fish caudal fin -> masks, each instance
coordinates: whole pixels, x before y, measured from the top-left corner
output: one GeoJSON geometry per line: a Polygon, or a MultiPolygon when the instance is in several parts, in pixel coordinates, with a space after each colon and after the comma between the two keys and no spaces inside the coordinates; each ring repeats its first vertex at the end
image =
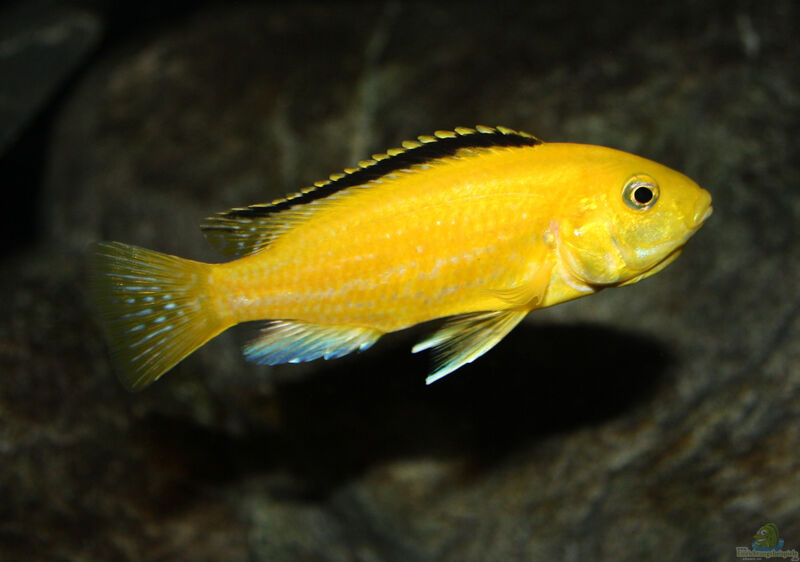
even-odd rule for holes
{"type": "Polygon", "coordinates": [[[153,382],[189,354],[228,327],[215,313],[208,300],[207,285],[210,265],[116,242],[101,242],[90,247],[89,268],[89,285],[91,301],[108,340],[112,359],[123,383],[131,390],[138,390],[153,382]]]}

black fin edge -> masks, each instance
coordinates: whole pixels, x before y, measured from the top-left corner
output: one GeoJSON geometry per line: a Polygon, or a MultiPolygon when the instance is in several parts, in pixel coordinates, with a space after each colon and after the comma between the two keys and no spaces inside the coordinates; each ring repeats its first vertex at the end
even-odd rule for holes
{"type": "Polygon", "coordinates": [[[347,169],[341,174],[334,174],[327,181],[317,182],[314,187],[305,189],[284,199],[275,201],[269,204],[259,204],[241,208],[235,208],[218,215],[231,219],[258,219],[329,196],[344,189],[374,181],[391,173],[438,159],[455,155],[459,150],[474,148],[513,147],[535,146],[543,143],[540,139],[528,134],[499,126],[494,128],[482,126],[471,128],[458,127],[451,131],[436,131],[432,136],[421,136],[415,141],[405,141],[402,148],[396,148],[359,163],[359,168],[347,169]]]}

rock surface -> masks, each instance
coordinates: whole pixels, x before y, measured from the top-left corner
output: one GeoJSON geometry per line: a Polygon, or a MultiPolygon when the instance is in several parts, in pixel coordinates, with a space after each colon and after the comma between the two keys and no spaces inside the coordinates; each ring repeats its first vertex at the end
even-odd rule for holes
{"type": "Polygon", "coordinates": [[[132,40],[94,64],[62,111],[53,137],[41,213],[46,230],[36,248],[1,263],[0,344],[0,560],[600,560],[729,560],[766,521],[776,523],[788,549],[800,546],[800,293],[800,246],[795,226],[800,216],[800,74],[800,44],[794,39],[797,4],[787,0],[765,3],[669,3],[646,11],[630,1],[598,14],[593,4],[499,9],[455,4],[320,4],[212,7],[132,40]],[[115,239],[199,259],[214,259],[196,227],[201,217],[229,207],[275,199],[420,133],[478,123],[503,124],[544,138],[615,146],[663,162],[698,180],[713,194],[715,214],[672,267],[644,283],[536,313],[487,356],[430,387],[423,386],[429,359],[408,353],[425,328],[387,337],[367,353],[335,361],[267,368],[248,365],[239,357],[236,334],[224,334],[141,394],[128,394],[117,384],[83,299],[84,246],[91,240],[115,239]]]}
{"type": "Polygon", "coordinates": [[[0,83],[0,155],[42,108],[68,75],[86,59],[98,42],[102,31],[99,20],[91,14],[72,7],[55,6],[51,0],[31,0],[27,2],[0,8],[0,75],[3,79],[0,83]]]}

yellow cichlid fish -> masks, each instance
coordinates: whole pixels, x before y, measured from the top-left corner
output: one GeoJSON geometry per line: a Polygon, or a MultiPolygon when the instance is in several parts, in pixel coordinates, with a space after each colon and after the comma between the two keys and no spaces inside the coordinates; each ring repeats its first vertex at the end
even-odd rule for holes
{"type": "Polygon", "coordinates": [[[440,131],[386,152],[285,199],[224,212],[206,219],[201,226],[210,244],[236,260],[218,264],[200,263],[116,242],[101,242],[92,247],[90,261],[91,295],[118,371],[127,387],[135,390],[151,383],[200,346],[229,327],[246,321],[265,320],[258,336],[243,347],[246,358],[259,364],[275,364],[333,358],[368,348],[384,334],[437,318],[450,317],[443,327],[411,350],[435,349],[435,370],[426,378],[429,384],[489,351],[531,311],[594,293],[603,288],[634,283],[667,267],[712,212],[710,194],[687,177],[660,164],[610,148],[566,143],[544,143],[533,136],[501,127],[440,131]]]}

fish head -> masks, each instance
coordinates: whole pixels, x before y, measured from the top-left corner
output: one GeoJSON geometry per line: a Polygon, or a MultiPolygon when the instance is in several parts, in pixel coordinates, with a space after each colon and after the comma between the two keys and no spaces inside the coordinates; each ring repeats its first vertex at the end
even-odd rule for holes
{"type": "Polygon", "coordinates": [[[758,530],[754,536],[754,544],[760,547],[773,547],[777,545],[779,540],[779,533],[776,525],[772,523],[767,523],[758,530]]]}
{"type": "Polygon", "coordinates": [[[589,164],[581,179],[588,184],[583,190],[578,190],[574,206],[565,205],[564,218],[559,229],[559,251],[569,273],[577,282],[591,287],[616,286],[634,283],[660,271],[676,259],[689,239],[707,220],[712,211],[710,194],[689,178],[664,166],[640,157],[610,149],[600,149],[607,157],[601,162],[599,158],[596,166],[589,164]]]}

